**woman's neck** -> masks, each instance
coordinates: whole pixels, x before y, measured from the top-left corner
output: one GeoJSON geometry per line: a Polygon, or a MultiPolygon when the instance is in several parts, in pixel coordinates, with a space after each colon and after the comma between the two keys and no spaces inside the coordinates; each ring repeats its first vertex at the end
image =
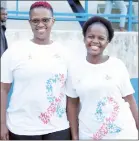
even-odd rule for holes
{"type": "Polygon", "coordinates": [[[42,45],[48,45],[52,43],[52,39],[51,41],[50,38],[43,40],[42,38],[42,40],[38,38],[33,38],[32,41],[37,44],[42,45]]]}
{"type": "Polygon", "coordinates": [[[94,56],[93,56],[89,54],[87,54],[86,59],[89,63],[95,64],[99,64],[104,62],[108,60],[109,58],[109,56],[106,56],[102,54],[94,56]]]}

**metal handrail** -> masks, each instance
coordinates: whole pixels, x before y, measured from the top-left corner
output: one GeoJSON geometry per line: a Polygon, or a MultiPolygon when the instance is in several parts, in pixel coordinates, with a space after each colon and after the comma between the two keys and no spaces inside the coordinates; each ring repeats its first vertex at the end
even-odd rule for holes
{"type": "MultiPolygon", "coordinates": [[[[117,14],[92,14],[88,13],[88,0],[85,0],[85,13],[66,13],[58,12],[54,12],[55,19],[58,21],[86,21],[89,17],[94,16],[98,16],[109,17],[111,22],[120,22],[120,19],[112,19],[115,18],[125,17],[127,18],[126,21],[128,24],[128,31],[132,31],[132,24],[137,24],[138,22],[138,16],[132,15],[132,0],[129,0],[128,13],[127,15],[117,14]],[[78,18],[76,17],[77,15],[78,17],[78,18]]],[[[18,0],[16,0],[16,10],[14,11],[8,11],[8,19],[21,20],[28,20],[29,18],[29,12],[25,11],[19,11],[18,2],[18,0]]]]}

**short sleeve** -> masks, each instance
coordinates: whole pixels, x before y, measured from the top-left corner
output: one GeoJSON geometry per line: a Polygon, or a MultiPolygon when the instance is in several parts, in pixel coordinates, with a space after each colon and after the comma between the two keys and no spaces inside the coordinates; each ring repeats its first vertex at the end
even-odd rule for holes
{"type": "Polygon", "coordinates": [[[72,73],[70,69],[68,69],[68,72],[66,84],[66,91],[67,89],[66,95],[69,97],[73,98],[77,98],[78,96],[76,92],[76,89],[74,88],[73,79],[74,78],[72,73]]]}
{"type": "Polygon", "coordinates": [[[11,62],[11,56],[10,49],[7,49],[3,54],[1,58],[1,82],[6,83],[12,83],[13,81],[13,76],[11,66],[12,65],[11,62]]]}
{"type": "Polygon", "coordinates": [[[120,88],[122,96],[122,97],[126,97],[128,95],[135,93],[135,92],[131,83],[129,73],[124,63],[122,61],[121,66],[121,68],[122,76],[120,80],[121,80],[121,84],[120,88]]]}

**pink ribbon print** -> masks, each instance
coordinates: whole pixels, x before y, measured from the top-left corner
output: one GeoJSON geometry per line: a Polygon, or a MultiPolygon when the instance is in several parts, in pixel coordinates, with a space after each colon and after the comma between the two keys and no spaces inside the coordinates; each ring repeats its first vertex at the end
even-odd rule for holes
{"type": "Polygon", "coordinates": [[[105,98],[98,102],[96,112],[95,114],[97,121],[102,122],[102,125],[101,126],[96,133],[94,133],[92,138],[95,140],[100,140],[109,133],[117,133],[121,132],[121,128],[115,125],[114,122],[115,121],[119,111],[119,106],[117,102],[111,97],[105,97],[105,98]],[[102,108],[104,105],[105,107],[107,103],[113,106],[113,110],[110,116],[109,117],[105,117],[105,114],[104,116],[102,108]]]}
{"type": "Polygon", "coordinates": [[[65,81],[64,74],[56,74],[52,79],[51,77],[48,81],[47,79],[46,86],[47,100],[49,101],[50,105],[47,109],[46,112],[42,113],[41,113],[39,117],[44,124],[47,124],[50,120],[52,116],[56,113],[59,118],[62,117],[62,116],[65,112],[66,111],[65,108],[62,107],[61,103],[62,99],[64,96],[63,92],[62,94],[61,92],[58,97],[55,97],[53,94],[53,85],[56,84],[60,83],[60,87],[61,89],[64,85],[65,81]]]}

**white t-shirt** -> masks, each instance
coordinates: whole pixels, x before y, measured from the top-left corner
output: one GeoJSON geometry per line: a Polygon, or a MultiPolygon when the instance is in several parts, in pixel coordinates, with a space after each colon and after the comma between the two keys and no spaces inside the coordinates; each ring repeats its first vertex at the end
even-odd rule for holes
{"type": "Polygon", "coordinates": [[[130,80],[128,72],[124,64],[121,60],[114,57],[110,57],[106,62],[99,64],[92,64],[86,61],[81,62],[71,66],[69,70],[68,76],[67,87],[68,91],[67,96],[74,98],[80,97],[80,101],[79,124],[79,138],[82,139],[138,139],[138,132],[136,128],[135,122],[129,107],[129,104],[121,98],[134,93],[130,80]]]}
{"type": "Polygon", "coordinates": [[[66,110],[66,91],[65,84],[67,77],[67,67],[68,65],[65,56],[66,52],[64,47],[62,47],[59,43],[55,42],[49,45],[38,45],[28,40],[23,41],[19,41],[13,44],[3,55],[1,59],[1,82],[6,83],[10,83],[14,82],[13,92],[10,101],[9,106],[7,110],[7,125],[9,130],[14,133],[20,135],[39,135],[46,134],[62,130],[69,128],[69,123],[67,119],[66,110]]]}

